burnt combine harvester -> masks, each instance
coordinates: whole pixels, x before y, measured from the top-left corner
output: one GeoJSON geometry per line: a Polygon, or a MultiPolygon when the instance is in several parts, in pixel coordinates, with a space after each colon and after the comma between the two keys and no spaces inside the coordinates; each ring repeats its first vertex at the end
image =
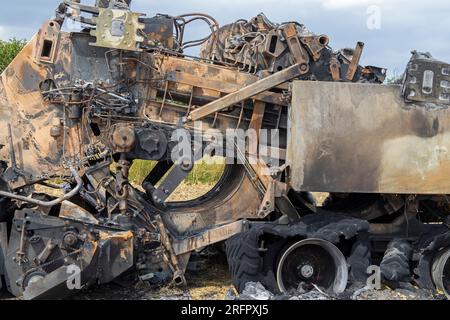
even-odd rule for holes
{"type": "Polygon", "coordinates": [[[275,24],[262,15],[221,27],[212,17],[202,14],[146,17],[130,10],[128,1],[98,1],[94,7],[75,1],[64,1],[57,9],[55,18],[48,21],[0,77],[1,166],[0,213],[0,283],[14,295],[28,298],[62,298],[71,293],[68,281],[78,269],[81,287],[109,282],[130,270],[152,283],[185,284],[185,271],[192,252],[224,241],[234,284],[241,291],[247,281],[258,281],[274,292],[317,286],[340,293],[351,283],[367,281],[367,267],[379,264],[383,282],[394,287],[412,284],[449,295],[450,241],[450,181],[446,176],[450,169],[450,65],[433,60],[429,54],[414,53],[408,66],[403,86],[384,85],[385,69],[359,65],[364,43],[358,43],[355,49],[331,50],[327,36],[314,34],[297,22],[275,24]],[[194,162],[220,142],[206,132],[224,133],[229,129],[277,132],[277,144],[262,140],[266,156],[256,158],[253,152],[227,140],[225,149],[237,149],[235,164],[227,164],[221,180],[210,192],[193,201],[172,203],[167,200],[192,170],[194,162]],[[137,159],[158,161],[139,189],[129,183],[129,168],[137,159]],[[205,138],[180,157],[175,132],[198,133],[195,124],[201,122],[205,138]],[[185,41],[185,30],[194,21],[203,21],[211,30],[210,36],[196,41],[185,41]],[[325,192],[331,194],[323,205],[317,206],[310,192],[325,192]],[[192,46],[201,46],[201,57],[190,57],[184,53],[192,46]],[[57,196],[40,191],[39,185],[58,190],[57,196]]]}

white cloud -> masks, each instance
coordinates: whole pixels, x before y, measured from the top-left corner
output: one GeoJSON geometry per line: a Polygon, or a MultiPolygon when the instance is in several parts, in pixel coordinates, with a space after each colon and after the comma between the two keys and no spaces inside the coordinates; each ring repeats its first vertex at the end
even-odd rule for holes
{"type": "MultiPolygon", "coordinates": [[[[313,32],[330,35],[332,48],[353,47],[358,39],[366,43],[362,64],[383,66],[399,73],[403,70],[410,56],[410,50],[430,51],[436,58],[450,62],[450,43],[446,40],[450,27],[450,1],[434,0],[272,0],[188,0],[133,0],[133,9],[151,16],[157,13],[166,13],[174,15],[190,12],[204,12],[212,15],[223,25],[241,18],[250,18],[264,11],[269,18],[275,22],[296,20],[302,22],[313,32]],[[367,8],[373,5],[379,6],[381,11],[381,29],[367,29],[368,12],[367,8]]],[[[30,39],[45,20],[49,18],[60,0],[13,0],[0,11],[0,39],[7,39],[13,37],[30,39]]],[[[196,38],[200,37],[209,29],[199,22],[191,25],[186,36],[196,38]]],[[[95,0],[81,0],[85,2],[95,0]]]]}
{"type": "Polygon", "coordinates": [[[385,0],[323,0],[323,4],[324,8],[329,9],[348,9],[354,7],[359,7],[375,5],[380,5],[386,2],[385,0]]]}

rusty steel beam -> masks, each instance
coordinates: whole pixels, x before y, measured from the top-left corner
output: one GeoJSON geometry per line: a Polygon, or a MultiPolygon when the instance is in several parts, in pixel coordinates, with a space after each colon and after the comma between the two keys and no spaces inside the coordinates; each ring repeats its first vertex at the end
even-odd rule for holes
{"type": "Polygon", "coordinates": [[[254,105],[253,112],[249,128],[255,130],[257,133],[257,137],[259,140],[259,136],[260,130],[262,126],[264,115],[266,107],[265,103],[263,103],[258,101],[254,101],[254,105]]]}
{"type": "Polygon", "coordinates": [[[177,256],[203,248],[212,244],[220,242],[225,240],[243,231],[245,222],[242,220],[235,222],[207,230],[201,233],[197,233],[196,235],[180,240],[174,240],[172,244],[174,252],[177,256]]]}
{"type": "Polygon", "coordinates": [[[358,42],[355,49],[352,60],[349,66],[347,74],[347,80],[352,81],[355,75],[358,68],[359,64],[362,54],[364,46],[364,42],[358,42]]]}
{"type": "Polygon", "coordinates": [[[251,98],[265,91],[298,77],[303,73],[299,64],[293,66],[260,80],[237,91],[193,111],[183,122],[186,122],[199,120],[233,105],[251,98]]]}
{"type": "Polygon", "coordinates": [[[341,79],[341,67],[340,63],[337,58],[332,58],[330,61],[330,72],[332,76],[333,81],[340,81],[341,79]]]}
{"type": "MultiPolygon", "coordinates": [[[[242,84],[237,83],[225,82],[217,79],[216,75],[204,75],[200,77],[191,73],[175,71],[170,71],[165,78],[169,81],[199,88],[211,90],[227,94],[233,93],[237,91],[242,88],[242,84]]],[[[254,96],[255,100],[267,103],[275,104],[287,107],[288,106],[287,102],[283,99],[282,94],[278,93],[268,92],[264,92],[254,96]]],[[[256,82],[257,78],[254,79],[249,77],[248,80],[256,82]]]]}
{"type": "MultiPolygon", "coordinates": [[[[252,117],[249,127],[249,129],[254,129],[257,133],[258,143],[259,145],[259,137],[260,131],[262,127],[263,119],[266,108],[266,104],[261,102],[255,101],[254,106],[252,117]]],[[[262,161],[258,159],[258,155],[254,155],[250,153],[248,158],[253,159],[254,164],[250,164],[263,185],[267,189],[271,182],[271,178],[265,173],[268,168],[266,164],[260,162],[262,161]]]]}

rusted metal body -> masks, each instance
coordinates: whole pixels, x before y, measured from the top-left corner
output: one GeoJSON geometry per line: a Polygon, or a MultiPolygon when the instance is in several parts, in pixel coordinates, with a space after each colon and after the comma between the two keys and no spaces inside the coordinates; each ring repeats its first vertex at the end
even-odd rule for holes
{"type": "MultiPolygon", "coordinates": [[[[386,69],[359,66],[363,44],[358,42],[355,50],[331,50],[328,36],[314,34],[298,23],[275,24],[262,14],[250,20],[241,20],[221,28],[213,17],[198,13],[175,16],[161,15],[148,19],[129,8],[130,1],[106,0],[89,7],[77,1],[65,1],[58,7],[55,19],[48,21],[2,74],[0,85],[0,275],[5,276],[7,289],[15,295],[30,298],[62,297],[73,292],[67,282],[74,267],[80,269],[80,286],[108,282],[126,272],[134,271],[138,277],[157,285],[169,282],[179,285],[186,283],[185,272],[192,253],[209,245],[258,233],[250,241],[257,241],[258,254],[242,254],[246,244],[236,239],[228,256],[235,281],[244,281],[247,274],[264,275],[263,282],[276,277],[264,276],[269,271],[241,270],[247,266],[261,266],[261,261],[240,262],[241,258],[265,256],[274,242],[317,236],[325,248],[338,246],[343,237],[357,247],[366,237],[378,245],[372,250],[383,250],[394,235],[422,245],[414,247],[416,260],[409,262],[420,266],[422,282],[431,277],[427,254],[448,247],[446,220],[450,211],[447,199],[450,186],[446,181],[448,112],[446,104],[425,104],[404,100],[406,91],[411,99],[412,75],[425,82],[411,66],[403,87],[381,85],[386,75],[386,69]],[[207,149],[222,144],[227,151],[235,150],[218,184],[210,192],[195,200],[175,203],[167,201],[207,149]],[[144,180],[141,188],[131,185],[129,174],[135,160],[156,160],[157,164],[144,180]],[[185,39],[185,29],[193,21],[203,21],[212,32],[204,39],[189,41],[185,39]],[[187,153],[176,157],[180,132],[190,137],[187,153]],[[331,192],[324,206],[317,206],[308,191],[331,192]],[[66,18],[82,23],[83,29],[70,32],[60,30],[66,18]],[[230,140],[225,139],[228,129],[253,131],[253,135],[230,140]],[[200,57],[189,57],[183,50],[202,45],[200,57]],[[60,196],[36,191],[38,185],[56,189],[60,196]],[[275,132],[276,143],[262,134],[266,130],[275,132]],[[382,217],[391,221],[369,225],[371,221],[382,217]],[[258,143],[255,150],[244,141],[253,139],[258,143]],[[406,212],[415,221],[399,219],[406,212]],[[195,135],[200,135],[205,139],[196,144],[195,135]],[[216,140],[211,132],[221,134],[216,140]]],[[[439,79],[445,81],[447,67],[440,65],[443,73],[439,79]]],[[[359,260],[358,251],[347,259],[359,260]]],[[[447,93],[441,82],[440,94],[447,93]]],[[[278,251],[286,245],[277,243],[278,251]]]]}

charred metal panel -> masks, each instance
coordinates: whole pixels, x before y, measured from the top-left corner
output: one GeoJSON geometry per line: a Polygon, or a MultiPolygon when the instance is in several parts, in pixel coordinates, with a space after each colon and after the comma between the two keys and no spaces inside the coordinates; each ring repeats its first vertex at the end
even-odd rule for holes
{"type": "Polygon", "coordinates": [[[12,135],[17,165],[23,170],[37,176],[56,168],[52,164],[57,157],[56,152],[52,151],[49,139],[50,128],[58,112],[58,108],[54,106],[43,107],[42,98],[39,88],[41,82],[51,77],[47,68],[41,67],[35,62],[33,54],[37,39],[35,36],[18,55],[14,61],[6,69],[1,76],[0,93],[0,129],[4,134],[0,139],[0,144],[6,146],[0,149],[0,155],[2,159],[10,160],[10,147],[8,141],[8,124],[12,126],[12,135]]]}
{"type": "Polygon", "coordinates": [[[98,81],[103,81],[108,83],[112,83],[111,74],[111,70],[108,69],[108,63],[106,60],[108,49],[97,47],[92,47],[88,44],[93,41],[94,38],[88,35],[80,33],[71,34],[70,40],[67,36],[67,47],[72,46],[71,53],[71,59],[69,60],[70,66],[68,73],[70,72],[71,81],[82,80],[89,82],[98,81]]]}
{"type": "Polygon", "coordinates": [[[167,225],[178,234],[184,237],[203,230],[242,219],[253,219],[257,216],[259,207],[261,203],[261,197],[251,180],[251,178],[247,175],[243,166],[236,165],[226,169],[221,181],[208,194],[190,203],[190,207],[186,207],[186,202],[170,203],[169,208],[167,225]],[[243,193],[247,197],[242,197],[243,193]]]}
{"type": "Polygon", "coordinates": [[[444,107],[438,108],[428,108],[424,106],[404,103],[399,86],[382,86],[378,85],[318,82],[294,82],[293,87],[293,101],[290,113],[290,121],[288,157],[291,167],[291,182],[294,190],[351,193],[442,194],[450,194],[450,182],[447,176],[450,169],[450,110],[444,107]]]}
{"type": "Polygon", "coordinates": [[[174,32],[174,19],[168,16],[164,15],[160,15],[150,18],[141,18],[140,21],[145,25],[144,32],[149,38],[145,41],[148,45],[160,43],[164,45],[165,48],[174,49],[174,40],[175,40],[173,36],[174,32]]]}

